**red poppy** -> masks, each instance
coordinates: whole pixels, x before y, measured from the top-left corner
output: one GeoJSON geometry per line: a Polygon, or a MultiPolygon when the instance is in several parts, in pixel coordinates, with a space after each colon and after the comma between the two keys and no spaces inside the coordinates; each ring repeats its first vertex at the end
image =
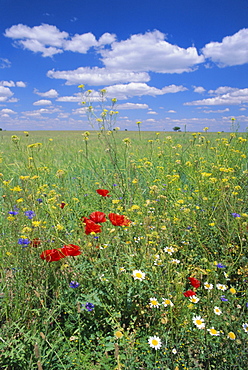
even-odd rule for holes
{"type": "Polygon", "coordinates": [[[60,207],[62,209],[65,207],[66,203],[65,202],[61,202],[60,207]]]}
{"type": "Polygon", "coordinates": [[[83,219],[83,221],[85,224],[85,231],[86,235],[87,235],[93,232],[96,233],[100,233],[101,231],[101,225],[96,224],[96,223],[91,220],[86,218],[85,216],[83,219]]]}
{"type": "Polygon", "coordinates": [[[42,259],[48,261],[46,262],[58,261],[63,258],[66,257],[64,253],[61,250],[61,248],[57,249],[54,249],[43,251],[40,256],[42,259]]]}
{"type": "Polygon", "coordinates": [[[109,190],[103,189],[97,189],[96,192],[100,195],[104,197],[109,197],[110,195],[109,194],[109,190]]]}
{"type": "Polygon", "coordinates": [[[196,293],[194,291],[190,290],[187,291],[183,293],[185,297],[190,297],[196,295],[196,293]]]}
{"type": "Polygon", "coordinates": [[[66,256],[76,256],[81,254],[80,247],[76,245],[72,244],[68,244],[70,245],[64,245],[61,250],[62,253],[66,256]]]}
{"type": "Polygon", "coordinates": [[[109,219],[114,226],[127,226],[132,222],[128,219],[123,215],[120,215],[113,213],[111,213],[108,215],[109,219]]]}
{"type": "Polygon", "coordinates": [[[35,239],[31,240],[29,245],[32,247],[37,247],[41,244],[41,240],[38,238],[33,238],[35,239]]]}
{"type": "Polygon", "coordinates": [[[189,279],[192,286],[197,289],[198,288],[199,288],[201,284],[200,281],[193,277],[189,277],[188,279],[189,279]]]}
{"type": "Polygon", "coordinates": [[[96,223],[100,223],[105,222],[107,221],[105,217],[105,214],[102,212],[97,211],[92,213],[91,213],[89,217],[91,218],[89,219],[96,223]]]}

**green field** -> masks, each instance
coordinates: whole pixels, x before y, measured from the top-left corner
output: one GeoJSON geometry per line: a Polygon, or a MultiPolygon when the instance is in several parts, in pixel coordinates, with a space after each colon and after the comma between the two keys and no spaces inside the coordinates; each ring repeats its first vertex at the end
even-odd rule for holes
{"type": "Polygon", "coordinates": [[[200,133],[124,131],[104,129],[100,131],[66,131],[0,132],[1,231],[0,252],[0,309],[0,370],[49,370],[72,369],[94,370],[107,369],[149,370],[214,369],[247,369],[248,300],[247,293],[248,269],[247,237],[248,231],[248,137],[247,133],[200,133]]]}

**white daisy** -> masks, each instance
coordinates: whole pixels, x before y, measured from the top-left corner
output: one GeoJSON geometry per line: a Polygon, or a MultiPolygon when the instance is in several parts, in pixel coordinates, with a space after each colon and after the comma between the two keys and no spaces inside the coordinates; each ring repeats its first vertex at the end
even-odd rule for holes
{"type": "Polygon", "coordinates": [[[134,279],[135,280],[139,280],[141,281],[145,279],[145,275],[147,275],[140,270],[134,270],[132,274],[132,275],[134,279]]]}
{"type": "Polygon", "coordinates": [[[224,291],[228,289],[228,287],[226,285],[222,284],[216,284],[217,289],[224,291]]]}
{"type": "Polygon", "coordinates": [[[222,313],[222,312],[216,305],[214,308],[214,313],[217,315],[221,315],[222,313]]]}
{"type": "Polygon", "coordinates": [[[214,328],[213,326],[212,328],[208,329],[207,329],[210,334],[210,335],[215,336],[219,336],[220,334],[220,332],[215,329],[214,328]]]}
{"type": "Polygon", "coordinates": [[[204,284],[204,288],[208,290],[214,289],[213,288],[213,284],[206,282],[204,284]]]}
{"type": "Polygon", "coordinates": [[[173,307],[174,305],[170,299],[164,299],[164,297],[162,303],[165,307],[169,306],[173,307]]]}
{"type": "Polygon", "coordinates": [[[174,248],[170,246],[171,247],[166,247],[164,248],[164,252],[168,253],[169,255],[173,255],[171,254],[175,252],[175,249],[174,248]]]}
{"type": "Polygon", "coordinates": [[[236,337],[235,333],[231,332],[229,332],[227,336],[227,338],[232,339],[230,340],[235,340],[236,338],[236,337]]]}
{"type": "Polygon", "coordinates": [[[194,324],[200,329],[206,328],[205,327],[204,319],[201,318],[201,316],[195,316],[194,318],[193,316],[193,320],[192,318],[194,324]]]}
{"type": "Polygon", "coordinates": [[[151,348],[154,348],[156,350],[161,348],[162,342],[161,344],[161,339],[159,337],[155,336],[151,337],[148,340],[148,342],[151,348]]]}
{"type": "Polygon", "coordinates": [[[150,307],[154,308],[158,308],[160,304],[157,300],[156,298],[150,298],[150,307]]]}
{"type": "Polygon", "coordinates": [[[188,299],[192,302],[190,303],[198,303],[200,299],[199,298],[195,296],[192,296],[188,299]]]}

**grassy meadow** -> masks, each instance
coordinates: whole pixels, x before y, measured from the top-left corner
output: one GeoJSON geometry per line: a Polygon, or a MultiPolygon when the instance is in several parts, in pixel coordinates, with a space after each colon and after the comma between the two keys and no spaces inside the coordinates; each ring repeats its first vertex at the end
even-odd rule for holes
{"type": "Polygon", "coordinates": [[[1,236],[0,245],[0,370],[80,370],[126,370],[247,369],[248,347],[248,299],[247,295],[248,265],[247,241],[248,237],[248,139],[247,133],[202,133],[125,131],[115,130],[53,132],[49,131],[17,132],[0,131],[1,236]]]}

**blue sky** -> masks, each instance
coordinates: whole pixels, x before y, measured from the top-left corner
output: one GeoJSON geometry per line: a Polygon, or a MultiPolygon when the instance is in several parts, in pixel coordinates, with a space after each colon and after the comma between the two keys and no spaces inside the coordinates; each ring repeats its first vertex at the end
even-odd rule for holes
{"type": "MultiPolygon", "coordinates": [[[[106,88],[108,99],[117,98],[116,108],[119,112],[116,125],[122,129],[137,130],[136,121],[142,121],[141,130],[170,131],[175,125],[184,130],[197,132],[208,126],[210,131],[230,131],[233,117],[240,131],[245,131],[248,126],[248,0],[124,0],[97,0],[93,1],[77,0],[0,0],[0,127],[5,130],[87,130],[89,126],[78,85],[84,84],[86,90],[91,89],[92,100],[97,100],[99,90],[106,88]]],[[[97,101],[95,107],[97,113],[97,101]]]]}

